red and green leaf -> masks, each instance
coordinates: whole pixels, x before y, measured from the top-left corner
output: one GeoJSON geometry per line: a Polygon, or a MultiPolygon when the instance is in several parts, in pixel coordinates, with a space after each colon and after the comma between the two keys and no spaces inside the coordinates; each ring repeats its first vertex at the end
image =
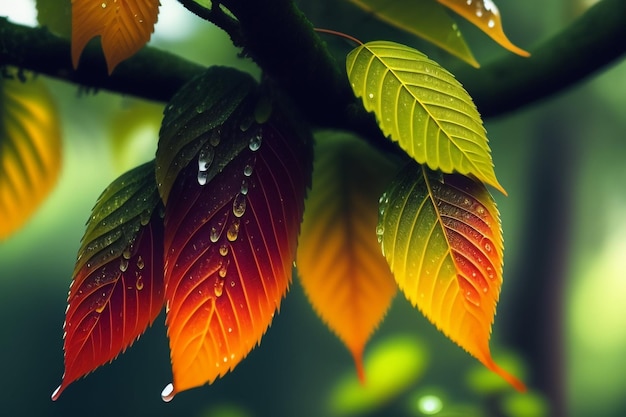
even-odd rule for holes
{"type": "Polygon", "coordinates": [[[504,48],[518,55],[526,57],[531,56],[528,52],[518,47],[511,42],[505,34],[502,25],[501,16],[498,8],[492,0],[437,0],[443,5],[447,7],[466,19],[481,30],[504,48]]]}
{"type": "Polygon", "coordinates": [[[106,59],[109,75],[118,64],[136,53],[148,42],[158,17],[159,0],[72,0],[72,45],[71,49],[73,65],[77,67],[81,53],[89,41],[96,36],[101,36],[101,44],[106,59]]]}
{"type": "MultiPolygon", "coordinates": [[[[186,158],[188,148],[197,150],[188,163],[178,174],[167,194],[165,221],[165,291],[168,333],[174,380],[164,390],[162,396],[168,402],[178,392],[211,382],[235,367],[258,343],[270,324],[289,286],[311,166],[307,142],[282,124],[274,115],[267,123],[258,123],[249,104],[256,102],[251,94],[230,116],[224,124],[217,124],[211,129],[202,129],[201,117],[212,119],[214,110],[200,111],[196,130],[183,129],[177,131],[172,122],[173,134],[186,143],[181,156],[186,158]]],[[[181,96],[173,100],[172,115],[177,114],[176,105],[181,96]]],[[[237,78],[224,77],[224,83],[237,82],[237,78]]],[[[176,168],[161,166],[163,173],[176,168]]],[[[171,164],[179,163],[176,156],[171,164]]]]}
{"type": "Polygon", "coordinates": [[[499,367],[492,359],[489,347],[491,328],[502,283],[503,244],[499,216],[495,203],[484,185],[461,175],[441,175],[412,163],[398,175],[382,198],[377,232],[383,251],[398,284],[408,299],[447,336],[483,363],[486,367],[500,375],[518,390],[525,390],[523,383],[499,367]]]}
{"type": "Polygon", "coordinates": [[[0,240],[6,238],[21,227],[33,214],[56,184],[62,164],[61,134],[55,105],[44,84],[38,80],[19,81],[0,77],[0,240]]]}
{"type": "Polygon", "coordinates": [[[112,360],[134,342],[156,318],[163,305],[163,228],[159,197],[154,178],[154,161],[134,169],[118,178],[103,193],[94,207],[78,253],[78,258],[70,287],[64,330],[65,371],[61,385],[54,392],[52,397],[55,401],[70,383],[112,360]]]}
{"type": "Polygon", "coordinates": [[[319,316],[342,341],[353,355],[360,379],[364,381],[363,354],[366,343],[382,319],[397,291],[397,287],[385,259],[380,252],[375,234],[378,217],[378,198],[391,178],[396,166],[356,137],[346,134],[331,132],[317,136],[312,189],[306,201],[297,259],[299,277],[309,301],[319,316]]]}

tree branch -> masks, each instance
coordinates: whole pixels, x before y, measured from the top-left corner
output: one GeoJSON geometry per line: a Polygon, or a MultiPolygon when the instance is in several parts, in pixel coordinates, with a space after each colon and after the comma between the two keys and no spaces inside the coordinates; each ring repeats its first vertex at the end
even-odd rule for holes
{"type": "MultiPolygon", "coordinates": [[[[295,102],[312,123],[325,127],[349,129],[379,143],[382,136],[372,116],[366,112],[350,90],[344,71],[340,69],[306,18],[290,0],[273,0],[270,8],[264,0],[223,0],[222,4],[238,17],[247,52],[275,82],[291,95],[295,102]]],[[[532,58],[525,58],[509,55],[478,70],[463,68],[456,73],[476,102],[483,117],[497,116],[551,96],[579,82],[620,58],[626,51],[626,24],[626,3],[622,0],[604,0],[594,6],[564,31],[531,50],[532,58]]],[[[78,70],[72,69],[69,41],[56,37],[45,29],[20,26],[0,18],[0,65],[12,65],[97,89],[104,89],[158,101],[167,101],[187,81],[205,69],[201,66],[164,51],[148,47],[118,66],[112,75],[108,77],[99,44],[90,43],[83,54],[78,70]]]]}

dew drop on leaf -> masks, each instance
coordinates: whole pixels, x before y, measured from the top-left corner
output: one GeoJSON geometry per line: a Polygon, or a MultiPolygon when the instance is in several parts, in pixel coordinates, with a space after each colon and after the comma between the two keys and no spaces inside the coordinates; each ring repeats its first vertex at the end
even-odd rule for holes
{"type": "Polygon", "coordinates": [[[214,293],[216,297],[221,297],[222,293],[223,295],[224,280],[219,280],[215,283],[214,288],[214,293]]]}
{"type": "Polygon", "coordinates": [[[140,256],[138,256],[137,263],[137,267],[140,271],[141,270],[145,267],[145,263],[142,257],[140,256]]]}
{"type": "Polygon", "coordinates": [[[244,194],[238,193],[233,200],[233,208],[232,206],[233,214],[237,217],[242,217],[245,212],[247,204],[246,201],[246,197],[244,194]]]}
{"type": "Polygon", "coordinates": [[[119,267],[120,271],[124,272],[128,269],[129,263],[128,259],[127,259],[124,257],[120,259],[120,263],[119,267]]]}
{"type": "Polygon", "coordinates": [[[239,219],[235,219],[231,224],[227,232],[227,239],[232,242],[236,240],[238,236],[240,226],[240,222],[239,219]]]}
{"type": "Polygon", "coordinates": [[[136,280],[136,289],[139,291],[141,291],[144,287],[143,279],[141,275],[139,275],[136,280]]]}
{"type": "Polygon", "coordinates": [[[225,244],[224,244],[220,246],[219,251],[220,255],[225,256],[228,254],[229,250],[228,246],[225,244]]]}
{"type": "Polygon", "coordinates": [[[240,189],[240,193],[245,196],[246,195],[248,194],[248,190],[249,190],[248,186],[248,182],[244,179],[245,180],[242,180],[241,188],[240,189]]]}
{"type": "Polygon", "coordinates": [[[260,149],[262,141],[262,131],[260,130],[250,139],[249,144],[249,149],[254,152],[260,149]]]}
{"type": "Polygon", "coordinates": [[[208,175],[207,171],[199,171],[201,170],[198,171],[197,180],[199,185],[203,186],[207,183],[208,175]]]}
{"type": "Polygon", "coordinates": [[[198,169],[200,172],[207,171],[211,165],[213,161],[215,152],[212,146],[204,146],[200,151],[198,157],[198,169]]]}

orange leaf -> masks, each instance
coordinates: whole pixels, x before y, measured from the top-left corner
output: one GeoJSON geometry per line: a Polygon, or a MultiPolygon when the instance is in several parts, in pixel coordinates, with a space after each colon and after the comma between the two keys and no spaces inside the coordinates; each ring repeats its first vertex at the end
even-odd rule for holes
{"type": "Polygon", "coordinates": [[[101,36],[101,44],[106,59],[109,74],[122,61],[133,55],[147,43],[153,31],[158,16],[159,0],[72,0],[72,59],[74,68],[77,68],[80,55],[89,41],[96,36],[101,36]]]}
{"type": "Polygon", "coordinates": [[[57,181],[62,162],[61,147],[61,134],[55,106],[44,84],[37,80],[22,81],[7,79],[0,77],[0,239],[4,239],[23,225],[32,215],[52,189],[57,181]]]}
{"type": "Polygon", "coordinates": [[[353,355],[360,379],[364,380],[362,355],[366,342],[382,319],[397,291],[397,287],[390,270],[380,251],[375,234],[378,216],[378,198],[391,178],[395,166],[356,137],[338,133],[328,133],[317,137],[312,189],[305,203],[305,211],[298,251],[298,273],[307,296],[318,315],[342,341],[353,355]]]}
{"type": "MultiPolygon", "coordinates": [[[[305,191],[310,173],[310,162],[303,139],[288,133],[273,121],[258,125],[247,116],[216,127],[217,136],[198,132],[197,141],[201,146],[187,167],[180,171],[169,193],[165,217],[165,272],[168,332],[174,381],[163,390],[163,399],[169,401],[178,392],[213,381],[235,367],[259,342],[272,320],[290,283],[298,233],[303,211],[305,191]],[[231,159],[224,161],[216,157],[225,153],[223,149],[238,149],[231,159]]],[[[193,134],[193,129],[186,133],[184,126],[180,135],[193,134]]]]}
{"type": "Polygon", "coordinates": [[[491,328],[502,283],[503,244],[498,212],[495,203],[483,184],[458,174],[438,175],[411,162],[396,178],[389,189],[383,196],[380,210],[381,214],[377,231],[384,254],[400,287],[408,299],[445,334],[479,360],[488,368],[500,375],[518,390],[525,390],[523,383],[499,367],[492,359],[489,347],[491,328]]]}
{"type": "Polygon", "coordinates": [[[64,329],[65,370],[62,383],[53,393],[52,399],[56,400],[69,384],[100,366],[112,360],[135,341],[156,318],[163,306],[163,224],[157,208],[160,202],[154,178],[154,163],[150,162],[134,169],[118,178],[105,190],[93,209],[81,246],[69,294],[64,329]]]}
{"type": "Polygon", "coordinates": [[[528,52],[516,46],[508,39],[503,30],[500,13],[495,3],[491,0],[437,0],[442,4],[466,19],[485,33],[504,48],[514,53],[524,57],[531,56],[528,52]]]}

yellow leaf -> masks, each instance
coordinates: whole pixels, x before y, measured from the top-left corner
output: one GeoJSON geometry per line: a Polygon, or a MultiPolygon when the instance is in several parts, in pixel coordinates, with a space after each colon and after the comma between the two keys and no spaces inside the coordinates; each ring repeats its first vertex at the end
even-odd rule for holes
{"type": "Polygon", "coordinates": [[[504,48],[514,53],[524,57],[531,56],[528,52],[516,46],[508,39],[503,30],[500,13],[498,8],[492,0],[437,0],[442,4],[466,19],[485,33],[504,48]]]}
{"type": "Polygon", "coordinates": [[[489,345],[490,333],[502,282],[503,243],[498,211],[493,199],[483,184],[458,174],[440,175],[411,162],[394,180],[382,199],[380,220],[377,232],[383,251],[398,284],[407,298],[441,331],[469,353],[520,391],[526,390],[523,383],[497,365],[491,356],[489,345]]]}
{"type": "Polygon", "coordinates": [[[317,137],[316,158],[314,164],[313,185],[305,204],[305,210],[298,250],[297,263],[300,279],[310,302],[319,316],[342,341],[353,355],[359,376],[363,381],[364,375],[362,361],[363,350],[367,341],[384,316],[397,289],[394,279],[377,243],[376,234],[378,198],[394,172],[394,165],[355,137],[342,133],[332,132],[317,137]]]}
{"type": "Polygon", "coordinates": [[[35,80],[24,82],[8,79],[0,79],[0,239],[4,239],[23,225],[39,206],[56,183],[61,165],[61,137],[56,110],[52,98],[42,82],[35,80]]]}
{"type": "Polygon", "coordinates": [[[89,41],[96,36],[101,36],[102,48],[106,59],[109,74],[122,61],[133,55],[147,43],[153,31],[158,16],[159,0],[72,0],[72,59],[74,67],[77,68],[80,55],[89,41]]]}

